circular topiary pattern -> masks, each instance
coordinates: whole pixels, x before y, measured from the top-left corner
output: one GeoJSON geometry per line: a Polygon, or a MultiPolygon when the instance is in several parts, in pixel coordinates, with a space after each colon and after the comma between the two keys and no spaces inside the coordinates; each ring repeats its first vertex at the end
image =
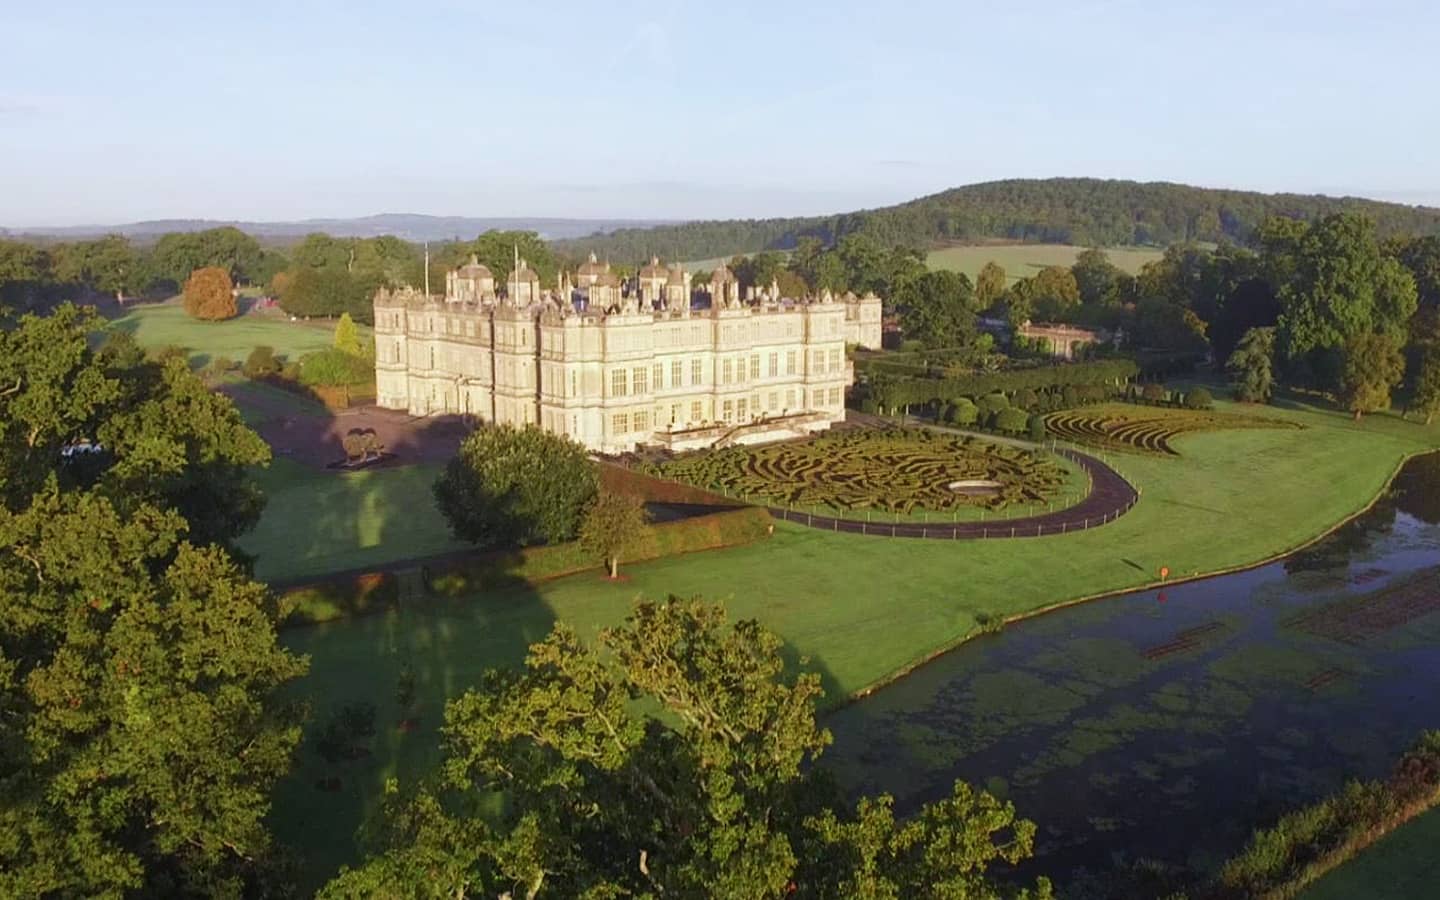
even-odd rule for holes
{"type": "Polygon", "coordinates": [[[1096,408],[1056,412],[1046,415],[1045,426],[1050,434],[1061,439],[1100,447],[1162,455],[1179,456],[1170,441],[1184,434],[1222,429],[1299,428],[1295,424],[1267,418],[1177,409],[1108,406],[1096,408]]]}
{"type": "Polygon", "coordinates": [[[659,464],[657,474],[708,489],[779,505],[817,505],[839,510],[873,509],[888,512],[939,511],[968,506],[996,509],[1018,503],[1043,503],[1056,498],[1066,481],[1066,472],[1052,457],[1022,448],[991,443],[972,437],[913,430],[856,430],[831,433],[804,441],[753,447],[737,446],[685,456],[659,464]],[[967,495],[951,488],[952,483],[970,480],[994,481],[998,487],[992,496],[967,495]]]}

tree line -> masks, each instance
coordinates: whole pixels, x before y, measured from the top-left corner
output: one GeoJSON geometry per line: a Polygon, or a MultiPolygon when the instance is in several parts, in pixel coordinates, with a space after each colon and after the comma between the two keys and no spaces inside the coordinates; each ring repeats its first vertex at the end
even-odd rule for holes
{"type": "Polygon", "coordinates": [[[139,245],[122,236],[112,235],[84,241],[33,243],[16,240],[0,240],[0,303],[18,309],[42,308],[67,299],[81,300],[100,295],[122,298],[174,295],[197,268],[216,267],[223,269],[236,284],[266,284],[287,262],[281,252],[261,246],[254,238],[236,228],[226,226],[205,231],[163,234],[152,246],[139,245]]]}
{"type": "Polygon", "coordinates": [[[1077,178],[1007,180],[965,186],[889,207],[829,216],[692,222],[646,229],[624,229],[608,234],[557,242],[560,252],[577,254],[591,250],[617,258],[644,258],[654,252],[682,259],[709,259],[770,249],[789,250],[809,236],[831,246],[847,235],[861,232],[886,245],[932,246],[941,242],[998,239],[1091,246],[1122,245],[1163,245],[1188,241],[1251,244],[1262,221],[1277,216],[1313,221],[1335,213],[1359,213],[1374,219],[1382,236],[1440,233],[1440,210],[1363,199],[1207,189],[1175,184],[1077,178]]]}

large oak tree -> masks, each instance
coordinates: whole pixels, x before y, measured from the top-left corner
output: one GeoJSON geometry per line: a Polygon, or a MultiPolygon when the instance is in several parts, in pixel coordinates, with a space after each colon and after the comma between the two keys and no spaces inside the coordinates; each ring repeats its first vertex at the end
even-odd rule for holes
{"type": "Polygon", "coordinates": [[[250,579],[225,548],[255,521],[261,503],[245,468],[268,460],[268,448],[245,426],[228,399],[208,392],[180,358],[151,363],[125,338],[96,349],[101,330],[94,316],[64,305],[51,316],[0,323],[0,747],[0,896],[236,896],[266,892],[282,874],[263,824],[271,790],[299,737],[297,712],[279,693],[306,665],[276,644],[276,609],[268,590],[250,579]]]}
{"type": "Polygon", "coordinates": [[[446,754],[440,777],[405,800],[394,787],[370,860],[333,881],[321,896],[529,897],[954,898],[1051,897],[1048,881],[1027,889],[999,886],[987,869],[1030,856],[1036,827],[1015,817],[1014,807],[958,782],[950,795],[899,821],[888,795],[848,805],[817,760],[832,737],[815,722],[821,681],[816,674],[787,675],[779,638],[751,620],[730,624],[718,605],[672,598],[662,603],[639,602],[624,626],[604,630],[594,646],[561,624],[531,649],[523,671],[491,672],[480,686],[448,704],[444,731],[446,754]],[[504,812],[486,815],[484,809],[497,794],[505,798],[504,812]]]}

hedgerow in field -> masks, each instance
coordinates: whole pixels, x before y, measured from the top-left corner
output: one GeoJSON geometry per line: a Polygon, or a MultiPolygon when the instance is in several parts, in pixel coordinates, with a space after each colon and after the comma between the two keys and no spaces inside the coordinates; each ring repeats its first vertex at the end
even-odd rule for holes
{"type": "Polygon", "coordinates": [[[1048,433],[1060,439],[1106,448],[1162,455],[1180,455],[1171,444],[1174,439],[1185,434],[1205,431],[1264,428],[1296,428],[1301,427],[1288,422],[1260,417],[1184,409],[1114,406],[1069,410],[1051,413],[1044,418],[1048,433]]]}
{"type": "Polygon", "coordinates": [[[1067,472],[1049,456],[1019,447],[995,444],[972,437],[913,430],[856,430],[830,433],[810,440],[757,447],[738,446],[684,456],[658,465],[657,474],[711,490],[775,505],[815,505],[843,511],[865,509],[906,514],[916,510],[943,511],[972,505],[998,509],[1011,504],[1044,503],[1057,497],[1065,482],[1067,472]],[[994,482],[993,495],[968,494],[950,488],[955,482],[972,481],[994,482]]]}

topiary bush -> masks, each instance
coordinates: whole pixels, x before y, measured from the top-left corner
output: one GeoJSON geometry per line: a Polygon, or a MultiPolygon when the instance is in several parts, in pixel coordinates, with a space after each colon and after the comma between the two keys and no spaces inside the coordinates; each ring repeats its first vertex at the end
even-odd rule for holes
{"type": "Polygon", "coordinates": [[[1184,405],[1189,409],[1206,410],[1213,408],[1214,403],[1212,394],[1205,387],[1197,387],[1186,393],[1184,405]]]}
{"type": "Polygon", "coordinates": [[[1046,439],[1047,431],[1045,424],[1045,418],[1043,414],[1034,414],[1029,417],[1027,425],[1027,431],[1029,439],[1036,442],[1042,442],[1046,439]]]}
{"type": "Polygon", "coordinates": [[[1142,399],[1146,402],[1155,405],[1160,405],[1166,400],[1166,391],[1163,385],[1156,383],[1149,383],[1144,386],[1141,393],[1142,399]]]}
{"type": "Polygon", "coordinates": [[[1026,388],[1016,393],[1013,402],[1013,406],[1029,411],[1036,411],[1040,403],[1039,396],[1036,391],[1026,388]]]}
{"type": "Polygon", "coordinates": [[[307,386],[340,386],[366,383],[374,378],[373,364],[361,357],[346,352],[338,348],[330,348],[305,355],[300,361],[299,381],[307,386]]]}
{"type": "Polygon", "coordinates": [[[979,411],[975,404],[967,398],[961,398],[952,405],[949,421],[955,425],[965,427],[973,426],[978,419],[979,411]]]}
{"type": "Polygon", "coordinates": [[[1103,402],[1107,397],[1107,392],[1104,386],[1093,384],[1088,385],[1082,385],[1077,388],[1077,395],[1081,403],[1089,404],[1103,402]]]}
{"type": "Polygon", "coordinates": [[[263,345],[255,347],[247,357],[243,367],[243,374],[250,378],[261,378],[279,373],[281,369],[281,362],[276,358],[273,347],[263,345]]]}
{"type": "Polygon", "coordinates": [[[217,356],[210,361],[208,368],[210,376],[218,378],[222,377],[233,371],[236,367],[234,361],[228,357],[223,356],[217,356]]]}
{"type": "Polygon", "coordinates": [[[1030,417],[1024,410],[1011,407],[1001,410],[996,414],[994,424],[997,430],[1012,434],[1019,434],[1026,431],[1030,417]]]}
{"type": "Polygon", "coordinates": [[[997,413],[1001,410],[1010,408],[1011,404],[1009,400],[1004,394],[998,393],[995,393],[982,396],[977,402],[977,405],[981,410],[992,413],[997,413]]]}

